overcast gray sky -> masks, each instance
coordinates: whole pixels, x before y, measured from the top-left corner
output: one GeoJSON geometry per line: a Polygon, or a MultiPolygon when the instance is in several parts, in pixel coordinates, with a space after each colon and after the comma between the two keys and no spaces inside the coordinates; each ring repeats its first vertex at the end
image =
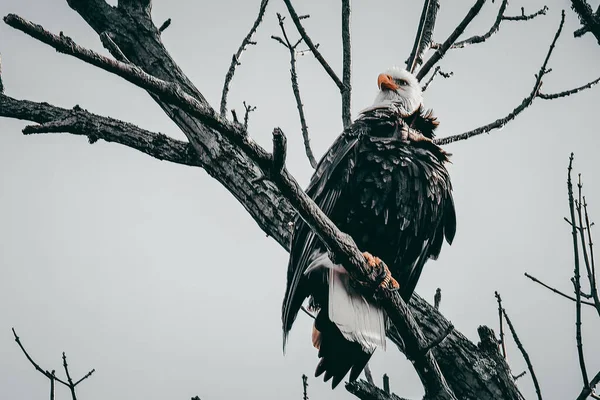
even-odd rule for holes
{"type": "MultiPolygon", "coordinates": [[[[79,388],[80,399],[187,399],[196,394],[204,400],[301,398],[301,373],[310,375],[310,399],[349,399],[350,395],[312,378],[317,359],[310,342],[310,319],[300,316],[292,332],[286,357],[281,352],[280,307],[285,285],[287,253],[265,235],[230,194],[202,170],[159,161],[127,148],[68,135],[22,136],[24,122],[0,118],[0,399],[38,399],[47,397],[48,382],[30,366],[14,342],[10,328],[15,327],[32,355],[44,368],[61,370],[60,353],[66,350],[74,376],[81,376],[94,367],[97,373],[79,388]]],[[[454,155],[451,167],[459,225],[454,246],[444,248],[440,260],[427,265],[416,292],[431,300],[437,286],[443,289],[442,311],[463,334],[476,341],[478,325],[497,326],[494,290],[499,290],[535,366],[546,399],[572,398],[581,387],[574,338],[574,306],[522,277],[525,270],[569,292],[572,263],[565,181],[569,152],[576,152],[575,170],[583,173],[591,213],[600,219],[600,166],[597,115],[600,87],[553,102],[540,100],[502,130],[447,147],[454,155]]],[[[548,4],[549,14],[527,23],[503,22],[500,31],[485,44],[450,52],[439,65],[455,77],[436,80],[425,95],[426,105],[434,108],[441,121],[440,136],[463,132],[508,114],[529,92],[558,24],[562,7],[567,9],[566,23],[543,86],[546,93],[568,89],[599,77],[600,49],[592,36],[574,40],[571,33],[580,26],[566,0],[513,0],[507,13],[532,12],[548,4]]],[[[183,136],[145,92],[114,76],[57,52],[0,22],[3,77],[7,95],[69,107],[77,104],[95,113],[112,116],[183,140],[183,136]]],[[[229,61],[254,20],[260,1],[154,1],[153,16],[156,25],[171,17],[173,22],[162,38],[173,57],[212,104],[217,106],[229,61]]],[[[243,100],[258,106],[250,121],[250,135],[268,147],[273,126],[281,126],[289,137],[289,168],[304,185],[312,173],[303,152],[298,117],[290,86],[288,51],[268,37],[279,32],[275,12],[285,12],[282,2],[272,0],[256,38],[258,45],[247,50],[233,82],[228,104],[241,111],[243,100]]],[[[374,101],[377,73],[406,59],[412,44],[422,2],[390,0],[353,1],[353,115],[374,101]]],[[[341,130],[339,93],[311,55],[298,59],[299,78],[314,151],[320,157],[341,130]]],[[[63,0],[1,0],[0,14],[16,13],[56,33],[63,31],[78,43],[105,53],[95,33],[63,0]]],[[[306,28],[336,71],[341,69],[339,1],[296,1],[299,13],[311,13],[306,28]]],[[[392,346],[375,354],[371,367],[378,380],[387,371],[394,391],[404,397],[419,399],[423,390],[410,364],[392,346]]],[[[441,42],[463,17],[473,1],[442,1],[435,38],[441,42]]],[[[585,345],[590,374],[600,369],[599,320],[590,310],[584,310],[585,345]]],[[[482,34],[492,25],[499,3],[488,4],[466,34],[482,34]]],[[[526,368],[511,341],[508,358],[515,374],[526,368]]],[[[518,382],[528,399],[534,396],[529,376],[518,382]]],[[[69,394],[61,388],[60,399],[69,394]]]]}

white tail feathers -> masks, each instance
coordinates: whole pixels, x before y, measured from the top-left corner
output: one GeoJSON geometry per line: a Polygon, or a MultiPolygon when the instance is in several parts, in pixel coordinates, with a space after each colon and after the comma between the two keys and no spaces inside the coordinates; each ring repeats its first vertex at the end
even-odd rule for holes
{"type": "Polygon", "coordinates": [[[350,341],[359,343],[364,351],[370,354],[374,352],[376,348],[380,347],[385,350],[385,317],[383,312],[379,307],[368,301],[350,285],[350,278],[346,271],[341,265],[333,264],[326,253],[313,254],[313,259],[305,273],[320,268],[328,268],[329,296],[328,313],[331,321],[335,323],[345,338],[350,341]]]}

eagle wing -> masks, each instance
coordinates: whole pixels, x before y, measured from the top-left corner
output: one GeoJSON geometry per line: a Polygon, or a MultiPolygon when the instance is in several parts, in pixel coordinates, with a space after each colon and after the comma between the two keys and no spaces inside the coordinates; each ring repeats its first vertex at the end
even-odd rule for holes
{"type": "MultiPolygon", "coordinates": [[[[355,123],[339,136],[319,162],[309,184],[306,192],[326,215],[330,218],[346,185],[354,167],[353,157],[347,157],[357,145],[363,125],[355,123]],[[337,179],[331,179],[335,173],[337,179]]],[[[287,285],[282,310],[282,318],[284,333],[284,345],[289,331],[305,298],[310,295],[310,288],[303,276],[311,261],[311,257],[316,250],[322,248],[320,241],[308,226],[297,216],[295,223],[288,266],[287,285]]]]}

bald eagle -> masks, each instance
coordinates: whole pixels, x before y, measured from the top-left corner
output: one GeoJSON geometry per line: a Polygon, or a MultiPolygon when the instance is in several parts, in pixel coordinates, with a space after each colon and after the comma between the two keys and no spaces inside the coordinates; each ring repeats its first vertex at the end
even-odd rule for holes
{"type": "MultiPolygon", "coordinates": [[[[450,178],[445,166],[450,155],[433,143],[434,131],[439,123],[432,113],[423,109],[422,92],[416,77],[405,70],[395,67],[378,76],[379,92],[372,106],[362,111],[357,119],[338,137],[319,163],[306,192],[340,229],[352,237],[369,262],[382,265],[387,274],[383,284],[398,290],[405,301],[409,302],[426,260],[438,258],[444,238],[451,244],[455,234],[456,221],[450,178]]],[[[325,373],[324,380],[332,379],[332,388],[336,387],[350,370],[350,382],[357,378],[377,347],[385,348],[386,317],[381,309],[360,294],[352,284],[344,267],[333,263],[325,246],[302,220],[295,222],[288,267],[287,284],[282,310],[284,349],[288,334],[304,301],[308,296],[310,307],[317,312],[311,339],[320,359],[315,372],[315,377],[325,373]]]]}

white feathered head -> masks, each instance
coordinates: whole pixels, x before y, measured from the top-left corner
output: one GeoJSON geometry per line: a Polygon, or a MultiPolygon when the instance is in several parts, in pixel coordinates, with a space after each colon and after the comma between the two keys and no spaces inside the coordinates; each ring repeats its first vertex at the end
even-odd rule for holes
{"type": "Polygon", "coordinates": [[[378,76],[378,85],[380,90],[371,108],[374,108],[389,105],[396,106],[404,117],[412,114],[419,109],[423,102],[422,91],[418,81],[414,75],[404,69],[397,67],[393,67],[378,76]]]}

